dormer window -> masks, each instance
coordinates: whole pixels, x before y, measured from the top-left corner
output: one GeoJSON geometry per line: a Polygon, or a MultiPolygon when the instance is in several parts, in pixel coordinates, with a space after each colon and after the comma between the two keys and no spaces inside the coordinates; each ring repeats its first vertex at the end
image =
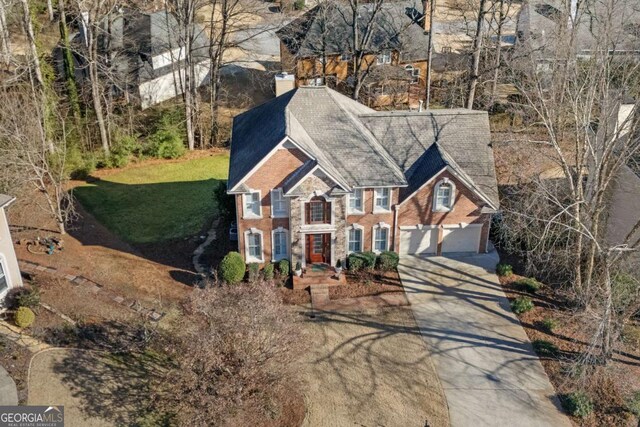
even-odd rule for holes
{"type": "Polygon", "coordinates": [[[453,204],[455,196],[455,185],[447,177],[437,184],[435,188],[434,201],[434,211],[444,212],[448,212],[453,208],[453,204]]]}

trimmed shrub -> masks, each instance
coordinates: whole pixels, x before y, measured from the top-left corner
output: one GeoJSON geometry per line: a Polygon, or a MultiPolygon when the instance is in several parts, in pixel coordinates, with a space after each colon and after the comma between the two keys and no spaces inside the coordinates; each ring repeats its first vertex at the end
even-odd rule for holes
{"type": "Polygon", "coordinates": [[[515,284],[515,286],[524,291],[528,293],[534,294],[540,289],[542,285],[536,279],[532,278],[526,278],[518,280],[515,284]]]}
{"type": "Polygon", "coordinates": [[[557,327],[558,326],[558,322],[554,319],[549,317],[545,317],[540,323],[541,328],[546,332],[549,333],[554,333],[554,331],[557,327]]]}
{"type": "Polygon", "coordinates": [[[561,397],[562,404],[566,411],[572,416],[584,418],[593,412],[593,404],[591,400],[583,391],[577,391],[572,393],[565,395],[561,397]]]}
{"type": "Polygon", "coordinates": [[[288,260],[284,259],[279,262],[278,267],[279,271],[282,276],[287,277],[290,273],[290,263],[288,260]]]}
{"type": "Polygon", "coordinates": [[[267,263],[269,264],[266,264],[263,270],[264,279],[268,281],[270,281],[274,279],[274,265],[271,263],[267,263]]]}
{"type": "Polygon", "coordinates": [[[529,311],[533,309],[534,305],[531,299],[527,297],[519,297],[511,302],[511,308],[514,313],[519,315],[529,311]]]}
{"type": "Polygon", "coordinates": [[[219,267],[220,276],[223,281],[229,284],[236,284],[242,281],[245,275],[245,264],[241,255],[237,252],[229,252],[223,259],[219,267]]]}
{"type": "Polygon", "coordinates": [[[377,265],[380,270],[387,271],[391,271],[397,269],[399,261],[399,256],[395,252],[389,251],[383,251],[378,257],[377,261],[377,265]]]}
{"type": "Polygon", "coordinates": [[[559,350],[557,346],[551,342],[546,340],[541,340],[539,339],[532,342],[533,347],[537,354],[541,356],[554,357],[558,354],[559,350]]]}
{"type": "Polygon", "coordinates": [[[364,268],[371,270],[375,268],[377,259],[377,255],[374,252],[370,251],[365,251],[367,252],[362,252],[359,254],[363,257],[364,261],[364,268]]]}
{"type": "Polygon", "coordinates": [[[512,275],[513,273],[512,266],[509,264],[503,263],[499,263],[496,268],[496,272],[498,276],[500,276],[507,277],[512,275]]]}
{"type": "Polygon", "coordinates": [[[35,314],[30,308],[26,307],[19,307],[15,313],[14,317],[14,321],[17,326],[21,328],[27,328],[32,325],[35,320],[35,314]]]}
{"type": "Polygon", "coordinates": [[[361,253],[353,253],[348,255],[348,269],[353,272],[357,272],[363,269],[365,264],[365,260],[364,259],[360,254],[361,253]]]}
{"type": "Polygon", "coordinates": [[[15,300],[18,307],[23,307],[34,308],[40,305],[40,296],[39,289],[35,287],[29,288],[31,289],[25,288],[24,292],[17,295],[15,300]]]}
{"type": "Polygon", "coordinates": [[[256,283],[259,279],[260,268],[258,263],[250,263],[247,265],[248,269],[248,279],[249,283],[256,283]]]}
{"type": "Polygon", "coordinates": [[[627,399],[626,404],[627,409],[637,417],[640,417],[640,391],[634,391],[631,396],[627,399]]]}

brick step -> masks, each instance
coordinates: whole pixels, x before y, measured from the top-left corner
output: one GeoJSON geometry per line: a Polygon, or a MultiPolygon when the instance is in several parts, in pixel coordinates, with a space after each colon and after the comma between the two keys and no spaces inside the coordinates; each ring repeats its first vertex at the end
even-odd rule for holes
{"type": "Polygon", "coordinates": [[[314,285],[310,287],[311,298],[312,304],[315,307],[322,306],[328,304],[330,301],[328,289],[328,285],[324,284],[317,284],[319,285],[314,285]]]}

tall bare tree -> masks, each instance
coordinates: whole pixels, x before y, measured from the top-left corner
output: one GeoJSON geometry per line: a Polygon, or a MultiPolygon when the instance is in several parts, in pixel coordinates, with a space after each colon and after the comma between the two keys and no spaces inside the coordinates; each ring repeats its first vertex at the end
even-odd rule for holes
{"type": "MultiPolygon", "coordinates": [[[[591,349],[585,356],[586,361],[606,362],[611,358],[623,324],[640,302],[637,272],[626,267],[640,249],[640,239],[634,241],[633,232],[621,241],[611,241],[607,233],[606,222],[611,209],[609,203],[617,177],[640,153],[640,118],[637,107],[621,124],[618,119],[619,107],[631,93],[637,99],[640,92],[638,82],[639,64],[630,55],[611,55],[610,50],[637,51],[640,39],[629,38],[625,31],[630,21],[638,18],[627,0],[613,0],[590,10],[577,9],[573,14],[568,6],[558,12],[557,27],[553,33],[546,31],[543,38],[533,36],[519,48],[528,50],[509,69],[511,81],[519,90],[524,102],[515,106],[532,124],[527,151],[537,148],[539,155],[530,160],[539,162],[546,159],[549,163],[544,174],[530,174],[508,192],[504,200],[506,228],[527,260],[529,267],[540,274],[553,272],[552,279],[569,284],[582,315],[589,318],[584,328],[593,335],[591,349]],[[633,289],[623,298],[619,298],[620,292],[630,281],[633,289]],[[589,29],[593,18],[598,25],[589,29]]],[[[640,216],[634,230],[640,228],[640,216]]]]}
{"type": "Polygon", "coordinates": [[[476,89],[478,83],[481,55],[483,40],[483,30],[485,23],[485,17],[487,10],[488,0],[480,0],[478,8],[478,12],[474,37],[473,38],[472,59],[470,67],[468,90],[466,104],[466,109],[472,109],[474,104],[476,89]]]}
{"type": "Polygon", "coordinates": [[[7,184],[15,187],[18,192],[22,190],[37,191],[45,202],[40,207],[45,210],[57,226],[60,233],[65,235],[67,223],[73,213],[72,194],[67,191],[68,175],[66,162],[67,154],[66,134],[64,127],[65,119],[53,105],[45,100],[43,91],[24,85],[2,89],[0,108],[0,167],[12,181],[7,184]],[[50,128],[54,119],[59,127],[54,130],[50,128]]]}
{"type": "Polygon", "coordinates": [[[45,86],[37,46],[35,34],[28,0],[20,0],[22,7],[22,16],[23,26],[28,40],[30,56],[30,63],[37,83],[41,90],[45,86]]]}

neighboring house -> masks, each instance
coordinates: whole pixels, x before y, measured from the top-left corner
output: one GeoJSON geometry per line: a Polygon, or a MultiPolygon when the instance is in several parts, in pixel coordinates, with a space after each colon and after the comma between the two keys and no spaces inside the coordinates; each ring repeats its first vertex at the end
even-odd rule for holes
{"type": "Polygon", "coordinates": [[[611,2],[584,2],[557,0],[526,0],[520,9],[517,25],[517,37],[518,43],[526,45],[540,62],[539,69],[546,69],[544,64],[554,60],[557,46],[562,46],[561,39],[575,38],[575,53],[578,58],[589,58],[594,49],[608,49],[611,55],[640,55],[640,13],[633,1],[611,2]],[[606,32],[612,43],[608,46],[602,46],[599,35],[606,32]],[[608,16],[611,12],[615,28],[608,28],[608,16]],[[575,33],[572,37],[568,34],[570,30],[575,33]]]}
{"type": "MultiPolygon", "coordinates": [[[[182,94],[185,80],[185,38],[174,15],[165,11],[149,12],[126,10],[110,15],[103,23],[98,45],[99,53],[106,60],[103,66],[109,69],[109,76],[114,94],[133,98],[138,101],[143,109],[182,94]]],[[[194,37],[192,49],[192,55],[196,64],[194,79],[197,86],[204,84],[207,80],[210,68],[209,49],[209,42],[205,32],[198,24],[193,30],[194,37]]],[[[88,78],[88,71],[84,65],[84,54],[76,57],[83,78],[88,78]]],[[[84,30],[74,40],[79,44],[85,44],[84,30]]]]}
{"type": "MultiPolygon", "coordinates": [[[[375,17],[372,35],[366,49],[364,65],[362,69],[369,73],[365,87],[368,97],[367,103],[371,105],[382,105],[400,102],[414,104],[424,97],[427,65],[429,20],[413,7],[407,7],[407,2],[385,3],[375,17]]],[[[315,85],[330,85],[351,84],[348,80],[353,74],[353,56],[356,52],[351,22],[352,10],[348,4],[328,1],[322,3],[276,32],[280,40],[281,64],[282,70],[294,75],[296,86],[315,85]]],[[[359,6],[358,20],[361,37],[365,37],[367,23],[371,20],[371,3],[359,6]]]]}
{"type": "Polygon", "coordinates": [[[402,255],[411,254],[428,255],[487,252],[491,219],[499,204],[487,112],[467,110],[399,111],[377,112],[327,87],[300,87],[235,117],[233,125],[228,193],[235,195],[240,252],[247,262],[265,263],[285,259],[304,264],[344,262],[349,252],[392,250],[402,255]]]}
{"type": "Polygon", "coordinates": [[[0,301],[2,301],[10,289],[22,286],[22,282],[21,275],[11,237],[5,210],[15,199],[15,198],[0,193],[0,301]]]}

